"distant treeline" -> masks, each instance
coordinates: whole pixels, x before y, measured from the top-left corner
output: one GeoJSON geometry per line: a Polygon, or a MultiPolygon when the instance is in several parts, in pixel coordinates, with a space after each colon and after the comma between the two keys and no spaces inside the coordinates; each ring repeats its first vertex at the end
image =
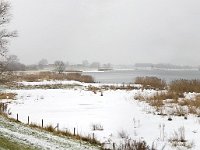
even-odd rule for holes
{"type": "Polygon", "coordinates": [[[192,69],[195,67],[189,66],[182,66],[170,64],[166,64],[158,63],[160,64],[146,63],[136,63],[135,66],[137,68],[150,68],[155,69],[153,68],[168,69],[192,69]]]}

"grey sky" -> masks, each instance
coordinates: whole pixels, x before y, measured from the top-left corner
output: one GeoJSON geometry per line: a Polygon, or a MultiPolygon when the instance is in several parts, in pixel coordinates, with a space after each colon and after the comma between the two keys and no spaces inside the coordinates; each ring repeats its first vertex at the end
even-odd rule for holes
{"type": "Polygon", "coordinates": [[[200,47],[200,0],[10,0],[12,7],[13,18],[11,27],[18,30],[19,34],[18,38],[12,40],[10,47],[10,52],[18,55],[22,62],[27,63],[36,63],[42,58],[46,58],[51,62],[57,59],[77,63],[81,62],[86,59],[90,62],[95,61],[99,61],[103,63],[110,62],[116,64],[133,64],[137,62],[166,63],[172,63],[182,65],[199,65],[200,61],[199,57],[200,47]]]}

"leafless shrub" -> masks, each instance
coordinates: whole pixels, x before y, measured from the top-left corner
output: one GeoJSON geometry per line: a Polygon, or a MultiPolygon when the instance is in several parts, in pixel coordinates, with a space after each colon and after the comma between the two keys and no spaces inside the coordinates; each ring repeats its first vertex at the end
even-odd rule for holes
{"type": "Polygon", "coordinates": [[[59,60],[58,60],[54,62],[55,70],[56,71],[60,74],[60,73],[64,72],[66,67],[64,62],[59,60]]]}

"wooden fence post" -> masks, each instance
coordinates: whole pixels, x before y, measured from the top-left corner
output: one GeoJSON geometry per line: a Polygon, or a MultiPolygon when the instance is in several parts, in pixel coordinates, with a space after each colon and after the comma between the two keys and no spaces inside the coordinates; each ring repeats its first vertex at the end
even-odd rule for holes
{"type": "Polygon", "coordinates": [[[29,115],[28,117],[28,126],[29,124],[29,115]]]}
{"type": "Polygon", "coordinates": [[[113,150],[115,150],[115,143],[113,143],[113,150]]]}
{"type": "Polygon", "coordinates": [[[43,120],[42,118],[42,127],[42,129],[44,124],[43,123],[44,123],[43,120]]]}
{"type": "Polygon", "coordinates": [[[95,137],[94,133],[93,132],[92,137],[94,141],[95,137]]]}
{"type": "Polygon", "coordinates": [[[57,123],[57,131],[59,131],[59,123],[57,123]]]}
{"type": "Polygon", "coordinates": [[[4,106],[5,108],[4,103],[1,104],[3,105],[2,107],[3,113],[4,111],[4,106]]]}
{"type": "Polygon", "coordinates": [[[17,121],[19,121],[18,114],[17,112],[17,121]]]}
{"type": "Polygon", "coordinates": [[[75,131],[77,130],[74,128],[74,137],[76,135],[75,131]]]}

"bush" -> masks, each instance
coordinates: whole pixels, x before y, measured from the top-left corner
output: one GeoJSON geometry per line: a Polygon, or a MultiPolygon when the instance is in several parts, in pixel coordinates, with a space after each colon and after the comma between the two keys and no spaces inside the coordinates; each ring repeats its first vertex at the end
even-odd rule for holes
{"type": "Polygon", "coordinates": [[[136,77],[135,82],[133,83],[138,84],[140,84],[144,87],[142,88],[149,89],[158,89],[160,90],[165,89],[166,85],[167,85],[165,81],[159,78],[155,77],[136,77]]]}

